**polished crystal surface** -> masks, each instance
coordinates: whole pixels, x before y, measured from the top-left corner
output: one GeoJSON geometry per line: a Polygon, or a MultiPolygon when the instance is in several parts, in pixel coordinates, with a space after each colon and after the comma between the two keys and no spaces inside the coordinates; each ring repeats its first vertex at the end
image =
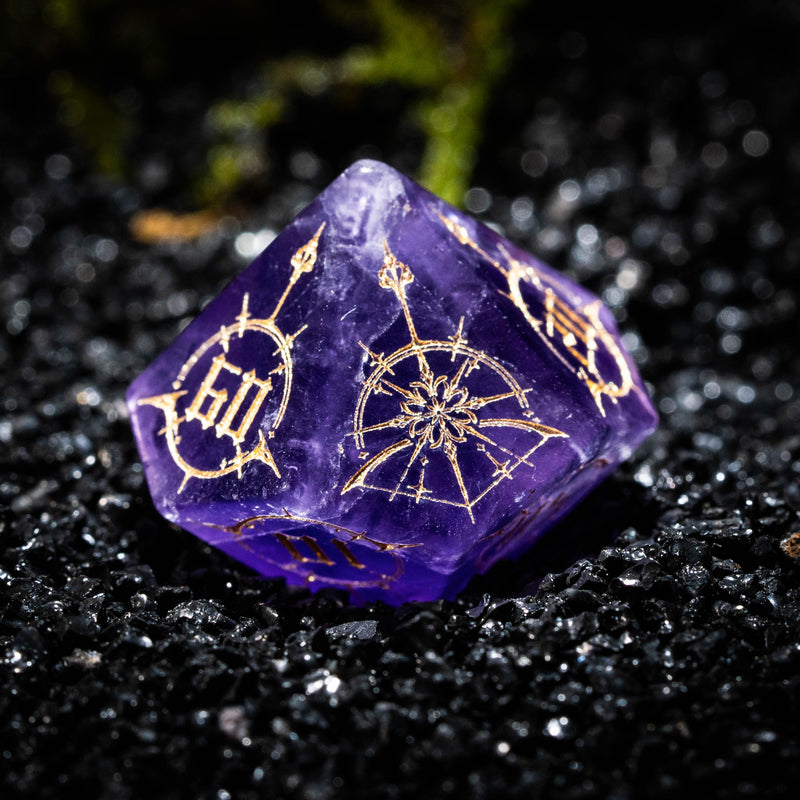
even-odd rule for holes
{"type": "Polygon", "coordinates": [[[361,160],[344,172],[273,241],[134,382],[127,393],[130,414],[153,500],[163,516],[268,576],[284,576],[290,583],[347,588],[356,600],[379,599],[394,603],[451,596],[498,559],[519,554],[632,452],[656,425],[656,414],[611,315],[595,296],[384,164],[361,160]]]}

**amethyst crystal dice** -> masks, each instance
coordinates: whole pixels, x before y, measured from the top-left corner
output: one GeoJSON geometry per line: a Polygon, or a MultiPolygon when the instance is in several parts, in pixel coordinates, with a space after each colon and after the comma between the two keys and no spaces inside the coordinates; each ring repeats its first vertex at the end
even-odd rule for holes
{"type": "Polygon", "coordinates": [[[611,316],[597,298],[382,163],[361,160],[341,175],[225,290],[129,388],[128,403],[151,494],[163,516],[268,576],[284,576],[290,583],[345,588],[357,598],[398,602],[452,595],[499,558],[516,555],[598,483],[655,428],[656,415],[611,316]]]}

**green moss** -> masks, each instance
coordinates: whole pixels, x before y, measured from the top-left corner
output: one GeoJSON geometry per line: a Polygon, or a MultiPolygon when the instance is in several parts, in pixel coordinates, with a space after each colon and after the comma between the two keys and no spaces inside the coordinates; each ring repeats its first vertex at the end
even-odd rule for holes
{"type": "Polygon", "coordinates": [[[127,118],[110,98],[66,72],[56,72],[51,76],[50,85],[51,91],[58,103],[58,116],[61,123],[71,130],[75,138],[88,152],[101,172],[120,179],[125,173],[125,147],[130,132],[127,118]]]}
{"type": "Polygon", "coordinates": [[[426,135],[426,146],[418,175],[421,184],[442,198],[457,205],[461,204],[473,170],[481,129],[481,121],[484,99],[479,86],[453,86],[439,96],[422,102],[418,109],[421,125],[426,135]]]}
{"type": "MultiPolygon", "coordinates": [[[[254,76],[252,88],[242,97],[224,99],[209,108],[207,120],[212,142],[194,189],[201,203],[223,203],[251,180],[261,178],[269,162],[270,131],[283,120],[299,95],[324,99],[327,105],[358,102],[360,89],[397,86],[406,99],[405,118],[423,135],[424,149],[416,177],[430,189],[454,203],[460,203],[471,179],[493,91],[507,70],[513,13],[525,0],[452,0],[446,4],[424,0],[321,0],[309,7],[309,37],[288,54],[264,63],[254,76]],[[319,47],[334,48],[337,41],[357,42],[330,55],[315,48],[322,31],[329,36],[319,47]]],[[[120,176],[127,170],[126,145],[136,113],[115,99],[115,86],[159,87],[161,81],[184,73],[187,56],[195,53],[197,30],[205,37],[217,36],[220,5],[206,0],[162,5],[154,0],[44,0],[38,5],[19,0],[0,0],[0,66],[18,82],[34,73],[48,81],[59,120],[104,172],[120,176]],[[193,33],[187,32],[186,9],[192,7],[193,33]]],[[[259,12],[265,20],[269,13],[249,0],[238,0],[226,10],[243,27],[259,12]]],[[[275,29],[270,40],[274,47],[281,34],[275,29]]]]}
{"type": "MultiPolygon", "coordinates": [[[[408,114],[419,126],[425,138],[425,148],[417,176],[421,183],[450,202],[460,205],[473,172],[491,92],[507,69],[510,36],[508,28],[514,11],[524,0],[498,0],[488,3],[477,0],[466,0],[448,5],[445,12],[435,4],[400,3],[393,0],[372,0],[364,5],[339,1],[330,5],[330,12],[347,24],[368,26],[373,43],[354,46],[341,55],[327,59],[297,56],[266,64],[260,85],[247,97],[237,101],[227,100],[213,107],[208,118],[218,139],[234,150],[238,146],[260,149],[265,164],[269,129],[278,122],[293,93],[300,92],[314,97],[337,86],[377,86],[396,84],[414,91],[408,114]]],[[[234,189],[244,173],[235,170],[232,152],[225,155],[226,170],[221,170],[219,157],[212,151],[207,175],[202,182],[204,197],[219,200],[234,189]]]]}

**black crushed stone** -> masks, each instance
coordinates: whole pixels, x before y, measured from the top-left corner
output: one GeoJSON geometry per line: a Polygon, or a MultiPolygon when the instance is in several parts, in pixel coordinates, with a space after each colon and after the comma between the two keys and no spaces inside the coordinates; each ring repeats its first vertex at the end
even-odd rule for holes
{"type": "MultiPolygon", "coordinates": [[[[0,109],[0,371],[0,790],[4,797],[381,798],[656,798],[689,795],[719,798],[796,796],[800,770],[800,566],[780,546],[800,525],[800,361],[797,348],[800,244],[800,15],[795,3],[714,4],[659,24],[544,10],[535,2],[520,24],[512,77],[497,94],[468,208],[602,295],[615,312],[661,412],[661,429],[532,554],[479,578],[454,602],[350,607],[341,593],[289,590],[279,581],[267,581],[159,518],[150,502],[122,403],[127,384],[246,262],[235,249],[241,231],[278,230],[355,154],[355,142],[297,122],[276,137],[277,161],[290,165],[293,153],[313,153],[321,166],[314,177],[281,174],[256,210],[194,243],[148,247],[131,240],[129,216],[170,192],[169,158],[156,193],[145,171],[125,186],[98,178],[35,110],[0,109]]],[[[188,128],[148,140],[145,164],[197,133],[188,128]]],[[[389,131],[369,152],[389,158],[398,145],[389,131]]]]}

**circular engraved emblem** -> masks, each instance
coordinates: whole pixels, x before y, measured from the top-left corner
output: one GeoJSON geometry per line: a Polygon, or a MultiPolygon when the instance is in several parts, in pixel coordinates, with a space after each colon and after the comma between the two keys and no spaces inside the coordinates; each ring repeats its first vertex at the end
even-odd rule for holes
{"type": "Polygon", "coordinates": [[[463,334],[463,318],[453,335],[444,340],[427,340],[418,336],[406,294],[414,276],[409,267],[396,259],[385,243],[386,255],[379,276],[380,286],[393,291],[403,311],[411,342],[385,357],[362,345],[370,357],[372,370],[361,388],[354,416],[354,437],[365,463],[346,483],[342,494],[357,488],[388,493],[390,501],[401,495],[418,502],[435,502],[463,508],[474,523],[474,506],[504,480],[510,480],[519,465],[532,466],[530,455],[550,438],[567,436],[561,431],[543,424],[535,418],[522,387],[504,366],[486,353],[469,345],[463,334]]]}
{"type": "Polygon", "coordinates": [[[539,337],[553,354],[585,384],[603,416],[605,416],[604,397],[613,403],[630,392],[634,385],[628,362],[614,339],[601,322],[600,311],[602,304],[599,299],[582,306],[578,300],[564,299],[566,292],[553,279],[531,266],[508,257],[506,276],[509,288],[509,296],[539,337]],[[522,287],[526,284],[535,289],[543,300],[543,307],[534,312],[524,298],[522,287]]]}
{"type": "Polygon", "coordinates": [[[508,284],[508,296],[549,350],[587,387],[601,414],[605,416],[604,400],[608,399],[613,403],[629,394],[635,386],[628,362],[616,341],[600,320],[601,300],[597,300],[584,304],[556,279],[533,265],[518,261],[500,246],[505,264],[493,258],[476,243],[462,225],[436,212],[440,219],[453,236],[462,244],[470,247],[504,275],[508,284]],[[538,302],[532,306],[524,296],[528,289],[536,290],[538,302]]]}
{"type": "MultiPolygon", "coordinates": [[[[209,525],[232,535],[232,541],[249,555],[247,561],[255,567],[264,564],[295,576],[304,583],[320,583],[350,590],[374,587],[386,589],[403,575],[405,563],[399,551],[422,546],[418,544],[399,544],[385,543],[367,535],[338,524],[296,515],[285,509],[283,514],[259,515],[247,518],[232,526],[209,525]]],[[[268,574],[275,570],[262,570],[268,574]]]]}
{"type": "Polygon", "coordinates": [[[165,423],[159,433],[165,437],[167,449],[183,476],[178,492],[183,491],[189,479],[215,479],[234,473],[240,478],[246,465],[252,462],[264,463],[280,478],[281,473],[268,445],[283,420],[290,399],[293,373],[292,345],[306,326],[289,335],[281,332],[276,319],[295,283],[315,266],[319,238],[324,228],[324,222],[313,238],[297,251],[291,261],[293,271],[283,293],[271,315],[266,318],[254,318],[249,311],[249,294],[244,294],[239,314],[202,343],[183,364],[172,384],[172,392],[141,399],[138,404],[156,407],[164,413],[165,423]]]}

